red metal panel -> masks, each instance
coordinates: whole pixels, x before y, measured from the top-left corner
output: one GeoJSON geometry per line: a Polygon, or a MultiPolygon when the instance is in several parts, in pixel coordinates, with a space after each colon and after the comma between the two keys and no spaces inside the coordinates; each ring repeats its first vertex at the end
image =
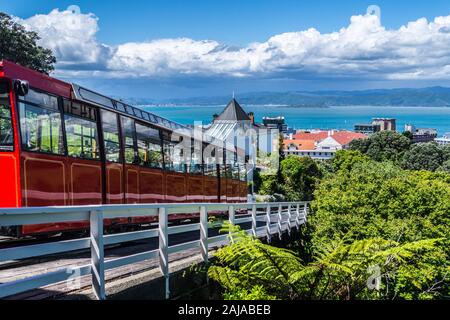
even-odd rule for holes
{"type": "Polygon", "coordinates": [[[241,196],[240,201],[243,202],[247,202],[247,198],[248,190],[247,182],[243,181],[241,181],[240,184],[240,194],[241,192],[240,198],[241,196]]]}
{"type": "Polygon", "coordinates": [[[164,186],[164,178],[163,171],[159,169],[140,168],[139,180],[140,200],[141,203],[161,203],[165,201],[164,186]]]}
{"type": "Polygon", "coordinates": [[[218,181],[218,177],[206,176],[204,178],[204,198],[205,202],[218,202],[218,186],[219,188],[218,181]]]}
{"type": "Polygon", "coordinates": [[[19,169],[17,163],[17,157],[15,153],[5,153],[1,152],[0,155],[0,173],[1,177],[0,190],[0,207],[20,207],[19,176],[19,169]]]}
{"type": "Polygon", "coordinates": [[[4,76],[12,79],[16,79],[25,80],[29,82],[30,86],[50,93],[68,98],[72,97],[71,96],[71,84],[62,81],[48,76],[38,72],[4,60],[2,62],[4,76]]]}
{"type": "Polygon", "coordinates": [[[131,204],[135,203],[139,203],[139,167],[137,166],[129,165],[125,165],[125,195],[126,203],[131,204]]]}
{"type": "Polygon", "coordinates": [[[203,177],[200,175],[188,175],[188,193],[187,198],[188,202],[204,202],[204,184],[203,177]]]}
{"type": "MultiPolygon", "coordinates": [[[[15,100],[13,88],[10,81],[10,100],[12,120],[14,131],[14,152],[0,152],[0,175],[1,179],[0,188],[0,207],[20,207],[22,204],[21,192],[20,169],[19,143],[18,124],[18,119],[15,107],[15,100]]],[[[0,76],[2,76],[2,71],[0,68],[0,76]]]]}
{"type": "Polygon", "coordinates": [[[28,207],[43,206],[58,206],[69,205],[68,196],[68,180],[66,164],[63,157],[27,152],[21,152],[22,182],[22,193],[24,206],[28,207]]]}
{"type": "Polygon", "coordinates": [[[233,180],[229,178],[227,178],[227,202],[231,202],[230,203],[234,202],[233,185],[233,180]]]}
{"type": "Polygon", "coordinates": [[[69,158],[68,163],[68,167],[70,174],[70,201],[71,205],[89,205],[102,204],[102,178],[101,163],[98,161],[93,161],[69,158]]]}
{"type": "Polygon", "coordinates": [[[166,198],[167,202],[186,202],[187,198],[187,188],[186,175],[183,173],[171,172],[167,172],[165,182],[166,180],[166,198]]]}
{"type": "Polygon", "coordinates": [[[233,201],[235,202],[239,202],[240,200],[240,181],[238,180],[233,180],[233,201]]]}
{"type": "Polygon", "coordinates": [[[106,204],[124,204],[123,180],[122,175],[123,177],[123,165],[114,163],[107,163],[105,171],[106,175],[106,204]]]}
{"type": "Polygon", "coordinates": [[[227,202],[227,185],[226,170],[225,168],[221,168],[220,171],[220,202],[225,203],[227,202]]]}

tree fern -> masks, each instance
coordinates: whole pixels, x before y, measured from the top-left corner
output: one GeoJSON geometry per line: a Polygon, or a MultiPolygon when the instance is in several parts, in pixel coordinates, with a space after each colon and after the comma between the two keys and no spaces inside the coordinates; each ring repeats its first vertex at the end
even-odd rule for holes
{"type": "MultiPolygon", "coordinates": [[[[228,294],[241,297],[246,295],[237,292],[249,294],[255,292],[254,287],[259,286],[258,292],[264,292],[281,299],[339,299],[360,298],[367,299],[388,297],[380,292],[371,291],[367,286],[368,276],[368,269],[372,266],[377,266],[380,271],[379,280],[385,279],[384,288],[392,287],[396,285],[388,282],[395,278],[396,272],[406,264],[420,262],[422,253],[436,251],[436,244],[442,239],[432,239],[416,241],[403,244],[378,238],[360,240],[349,243],[344,236],[340,241],[333,241],[318,248],[314,261],[306,265],[290,250],[275,247],[265,244],[249,235],[238,227],[226,224],[223,230],[229,233],[231,245],[221,249],[216,253],[217,263],[209,269],[208,274],[210,278],[221,284],[228,294]]],[[[422,270],[427,269],[422,265],[422,270]]]]}

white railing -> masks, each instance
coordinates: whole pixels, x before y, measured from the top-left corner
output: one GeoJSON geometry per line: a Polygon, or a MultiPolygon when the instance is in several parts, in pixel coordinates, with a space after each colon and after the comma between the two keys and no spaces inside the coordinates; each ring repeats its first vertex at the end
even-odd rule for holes
{"type": "Polygon", "coordinates": [[[150,259],[159,258],[159,267],[165,279],[165,296],[169,299],[169,254],[199,247],[203,261],[208,262],[208,248],[214,245],[222,245],[228,241],[228,234],[212,237],[208,237],[208,214],[212,212],[228,212],[228,220],[234,224],[251,223],[251,229],[246,231],[257,237],[266,237],[269,241],[274,234],[280,236],[286,229],[289,233],[293,227],[298,228],[305,223],[308,212],[308,202],[296,202],[294,203],[251,203],[221,204],[207,203],[124,205],[89,206],[69,207],[44,207],[34,208],[0,209],[0,227],[23,225],[85,221],[90,221],[90,237],[86,238],[0,249],[0,262],[24,259],[91,248],[91,263],[83,266],[77,266],[0,284],[0,298],[6,297],[31,290],[91,274],[93,290],[97,299],[105,299],[105,270],[111,269],[150,259]],[[148,217],[157,215],[159,220],[158,229],[154,229],[107,235],[103,235],[103,219],[134,217],[148,217]],[[145,239],[159,237],[159,249],[104,261],[104,251],[106,245],[145,239]],[[168,215],[181,213],[199,214],[201,222],[197,223],[169,227],[168,215]],[[200,230],[200,239],[172,246],[168,243],[169,235],[182,233],[200,230]]]}

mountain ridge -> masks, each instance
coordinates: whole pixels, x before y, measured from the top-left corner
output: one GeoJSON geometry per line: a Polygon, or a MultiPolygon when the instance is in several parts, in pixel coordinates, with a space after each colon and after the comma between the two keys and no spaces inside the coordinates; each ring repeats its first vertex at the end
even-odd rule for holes
{"type": "MultiPolygon", "coordinates": [[[[374,106],[445,107],[450,107],[450,88],[446,87],[436,86],[435,87],[417,88],[377,89],[344,91],[340,90],[300,91],[273,92],[267,91],[242,93],[235,97],[241,104],[254,105],[283,105],[293,107],[309,107],[324,108],[332,106],[358,106],[367,105],[374,106]]],[[[132,104],[143,105],[226,105],[230,100],[232,96],[201,96],[195,97],[172,99],[166,99],[123,98],[121,99],[132,104]]]]}

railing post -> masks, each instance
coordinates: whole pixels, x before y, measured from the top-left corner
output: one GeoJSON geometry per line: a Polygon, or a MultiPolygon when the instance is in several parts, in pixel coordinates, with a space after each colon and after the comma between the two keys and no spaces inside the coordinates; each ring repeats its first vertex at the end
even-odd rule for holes
{"type": "Polygon", "coordinates": [[[201,206],[200,209],[200,244],[202,257],[204,262],[207,263],[208,261],[208,216],[207,211],[205,206],[201,206]]]}
{"type": "Polygon", "coordinates": [[[252,205],[252,233],[255,238],[257,237],[257,222],[256,217],[257,219],[256,212],[256,205],[252,205]]]}
{"type": "MultiPolygon", "coordinates": [[[[234,206],[230,205],[228,208],[229,220],[230,223],[233,227],[235,223],[235,215],[234,206]]],[[[231,244],[233,241],[231,235],[231,229],[229,233],[230,239],[231,244]]]]}
{"type": "Polygon", "coordinates": [[[266,234],[268,243],[272,242],[271,241],[271,208],[270,204],[267,204],[266,213],[266,234]]]}
{"type": "Polygon", "coordinates": [[[170,298],[169,271],[168,238],[168,217],[166,212],[166,208],[162,207],[158,209],[159,213],[159,256],[160,270],[163,275],[165,283],[165,298],[168,299],[170,298]]]}
{"type": "Polygon", "coordinates": [[[282,237],[282,206],[283,205],[279,204],[278,211],[278,232],[279,238],[281,241],[282,237]]]}
{"type": "Polygon", "coordinates": [[[98,300],[106,300],[105,285],[105,278],[104,255],[103,223],[103,215],[102,211],[96,210],[90,212],[90,232],[91,254],[91,270],[93,291],[95,296],[98,300]]]}
{"type": "Polygon", "coordinates": [[[306,223],[307,219],[308,205],[309,204],[305,202],[304,205],[304,223],[306,223]]]}
{"type": "Polygon", "coordinates": [[[296,208],[296,226],[298,232],[300,225],[300,205],[301,204],[297,203],[296,208]]]}
{"type": "Polygon", "coordinates": [[[289,236],[291,233],[291,229],[292,225],[291,221],[292,217],[291,210],[291,204],[289,204],[288,207],[288,232],[289,236]]]}

